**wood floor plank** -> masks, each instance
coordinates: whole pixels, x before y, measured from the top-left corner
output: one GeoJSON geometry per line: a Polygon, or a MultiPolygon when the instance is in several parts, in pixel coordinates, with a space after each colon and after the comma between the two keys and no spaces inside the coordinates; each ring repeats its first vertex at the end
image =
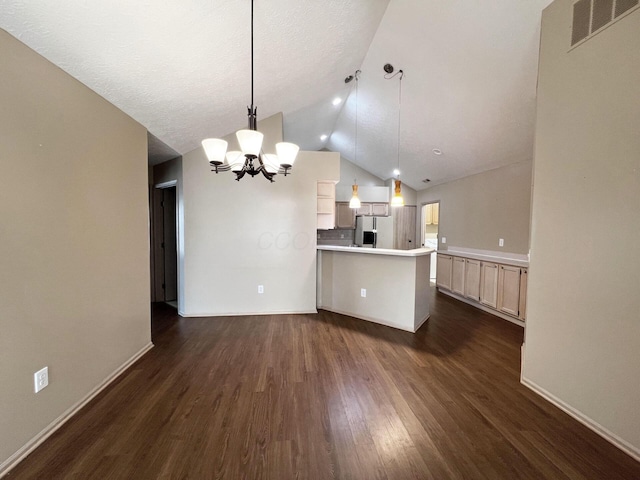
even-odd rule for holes
{"type": "Polygon", "coordinates": [[[8,474],[7,479],[322,479],[392,480],[415,479],[504,479],[639,480],[640,464],[519,383],[521,328],[432,290],[431,319],[415,334],[324,311],[317,314],[199,318],[180,318],[170,306],[153,305],[153,336],[155,347],[8,474]]]}

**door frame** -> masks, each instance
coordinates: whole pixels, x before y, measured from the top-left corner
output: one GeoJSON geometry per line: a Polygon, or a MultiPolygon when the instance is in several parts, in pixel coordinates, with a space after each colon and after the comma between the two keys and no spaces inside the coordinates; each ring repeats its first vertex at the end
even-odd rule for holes
{"type": "MultiPolygon", "coordinates": [[[[183,280],[184,264],[184,256],[180,253],[184,251],[184,221],[182,203],[182,194],[178,179],[153,184],[153,191],[176,187],[176,203],[175,207],[176,223],[176,228],[177,284],[178,296],[177,294],[178,314],[182,311],[184,296],[184,284],[183,280]]],[[[151,242],[151,249],[155,248],[152,237],[151,242]]],[[[151,235],[154,235],[154,231],[151,229],[151,235]]],[[[152,198],[152,206],[154,203],[152,198]]]]}
{"type": "MultiPolygon", "coordinates": [[[[421,203],[420,214],[420,244],[423,248],[425,245],[425,229],[426,225],[425,218],[425,208],[427,205],[438,204],[438,215],[440,219],[441,208],[440,210],[441,203],[441,199],[426,201],[421,203]]],[[[430,270],[430,275],[431,279],[435,279],[437,272],[437,264],[436,255],[435,253],[431,255],[430,270]]],[[[439,250],[440,242],[440,232],[439,234],[440,226],[439,228],[440,222],[438,224],[438,232],[436,235],[437,243],[436,247],[436,251],[439,250]]]]}

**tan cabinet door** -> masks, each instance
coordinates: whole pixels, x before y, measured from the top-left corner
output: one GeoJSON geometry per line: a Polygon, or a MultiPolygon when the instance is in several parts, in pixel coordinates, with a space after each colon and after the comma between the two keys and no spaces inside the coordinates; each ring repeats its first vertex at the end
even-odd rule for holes
{"type": "Polygon", "coordinates": [[[465,266],[465,258],[455,257],[453,258],[452,275],[452,279],[451,288],[452,292],[462,295],[464,295],[465,266]]]}
{"type": "Polygon", "coordinates": [[[372,215],[377,216],[389,216],[389,205],[386,203],[375,203],[373,204],[372,205],[372,215]]]}
{"type": "Polygon", "coordinates": [[[451,290],[452,284],[452,275],[453,257],[447,255],[441,254],[437,254],[437,274],[436,285],[441,288],[448,290],[451,290]]]}
{"type": "Polygon", "coordinates": [[[336,204],[336,228],[355,228],[355,221],[356,209],[350,208],[348,203],[338,202],[336,204]]]}
{"type": "Polygon", "coordinates": [[[519,267],[504,265],[499,265],[498,290],[498,310],[517,317],[519,314],[519,299],[521,270],[519,267]]]}
{"type": "Polygon", "coordinates": [[[480,296],[480,261],[478,260],[465,259],[465,283],[464,296],[479,302],[480,296]]]}
{"type": "Polygon", "coordinates": [[[370,203],[362,203],[360,208],[357,209],[357,215],[371,216],[372,214],[372,204],[370,203]]]}
{"type": "Polygon", "coordinates": [[[519,318],[524,321],[526,318],[526,303],[527,293],[528,271],[526,268],[522,268],[520,278],[520,289],[519,312],[519,318]]]}
{"type": "Polygon", "coordinates": [[[498,272],[498,264],[487,262],[481,262],[480,297],[480,303],[484,304],[497,310],[498,272]]]}
{"type": "Polygon", "coordinates": [[[334,214],[334,209],[335,204],[333,198],[322,198],[318,197],[317,200],[317,214],[334,214]]]}

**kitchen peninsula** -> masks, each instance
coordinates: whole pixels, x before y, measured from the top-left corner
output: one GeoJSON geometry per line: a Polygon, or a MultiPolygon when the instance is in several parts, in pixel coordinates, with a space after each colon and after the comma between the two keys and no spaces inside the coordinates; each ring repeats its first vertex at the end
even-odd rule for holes
{"type": "Polygon", "coordinates": [[[404,250],[318,245],[318,255],[317,308],[326,310],[378,323],[414,333],[429,317],[429,296],[430,256],[436,250],[425,248],[404,250]]]}

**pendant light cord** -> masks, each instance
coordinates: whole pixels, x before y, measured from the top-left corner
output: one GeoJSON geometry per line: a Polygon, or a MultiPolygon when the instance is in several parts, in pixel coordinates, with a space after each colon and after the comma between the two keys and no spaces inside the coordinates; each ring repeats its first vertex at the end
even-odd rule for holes
{"type": "Polygon", "coordinates": [[[254,0],[251,0],[251,104],[252,110],[254,103],[254,0]]]}
{"type": "MultiPolygon", "coordinates": [[[[399,173],[400,157],[400,142],[401,120],[401,113],[402,85],[402,81],[404,74],[402,69],[397,72],[400,74],[399,83],[399,98],[398,105],[399,103],[398,114],[398,124],[397,147],[397,167],[399,173]]],[[[398,179],[400,175],[398,172],[398,179]]]]}
{"type": "Polygon", "coordinates": [[[357,165],[357,161],[358,129],[358,93],[359,69],[355,74],[356,99],[355,114],[355,132],[354,155],[354,161],[357,165]]]}

